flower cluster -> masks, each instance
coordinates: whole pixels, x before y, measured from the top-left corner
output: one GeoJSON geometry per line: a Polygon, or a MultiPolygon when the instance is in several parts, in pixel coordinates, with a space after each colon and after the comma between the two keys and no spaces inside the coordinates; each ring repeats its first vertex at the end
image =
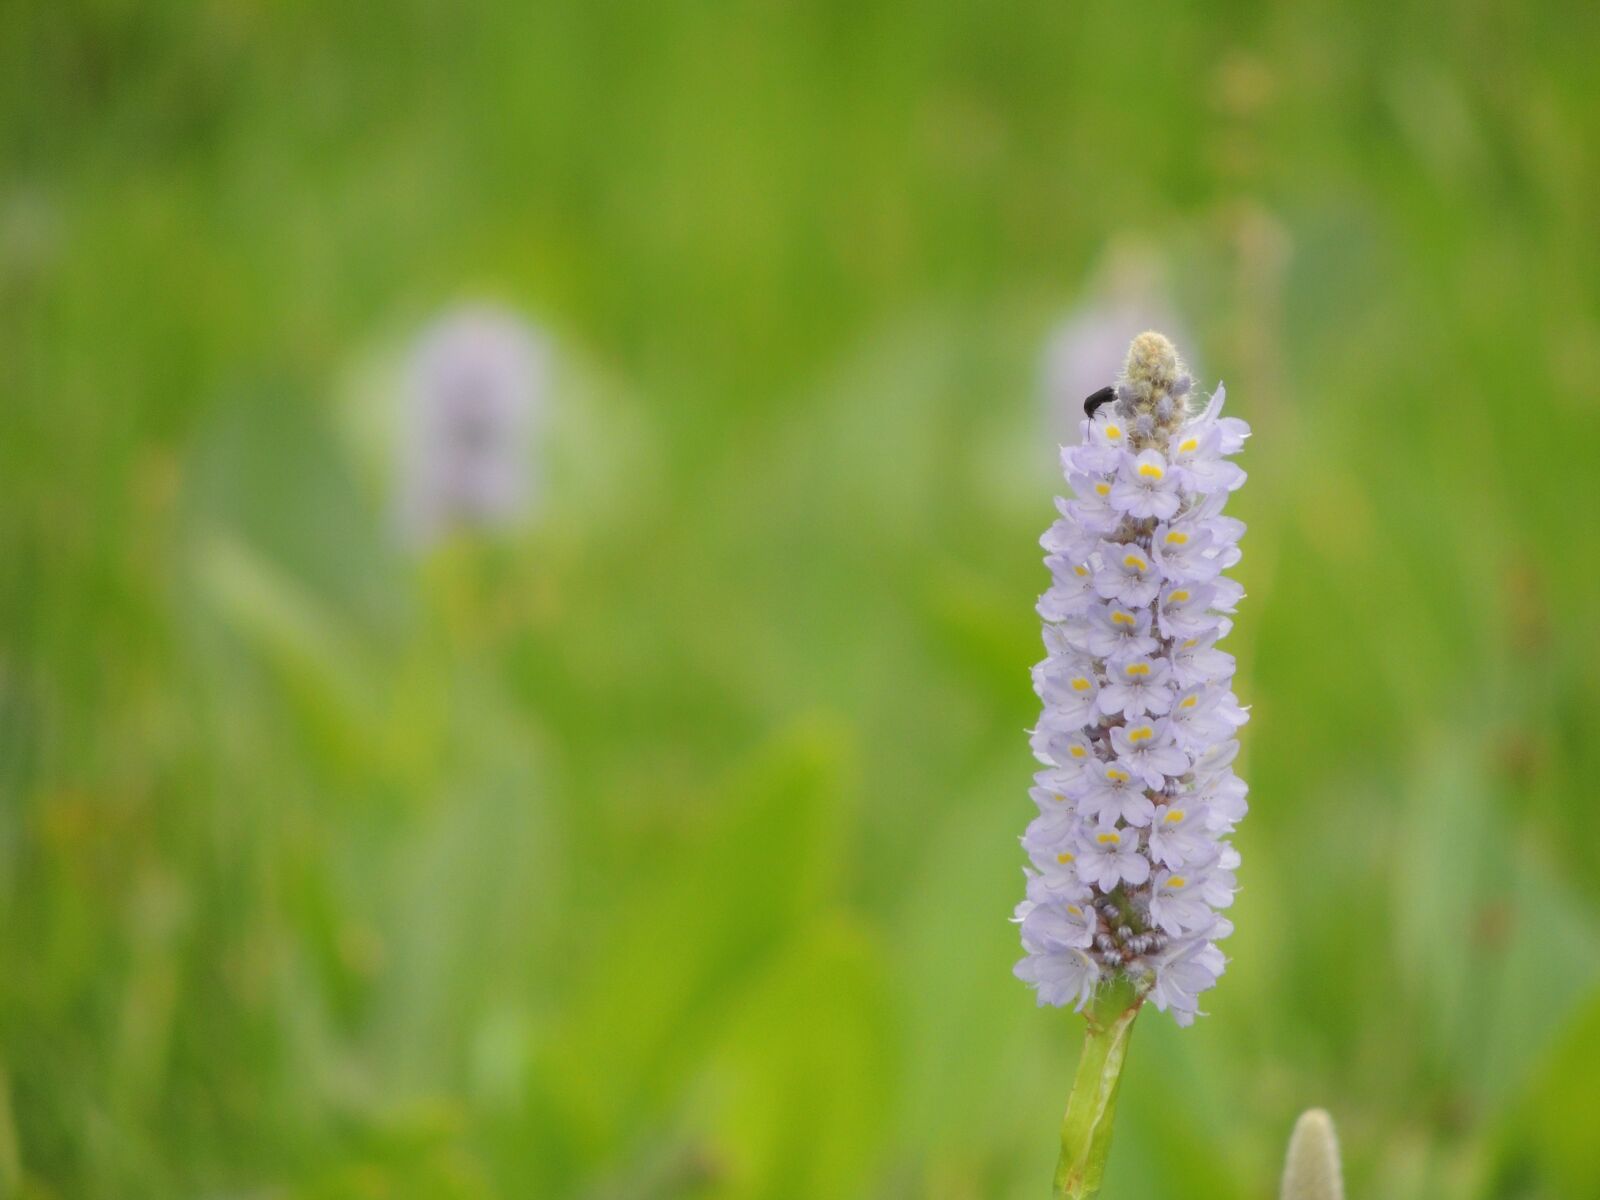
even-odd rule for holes
{"type": "Polygon", "coordinates": [[[1198,994],[1214,985],[1226,962],[1216,944],[1233,926],[1219,911],[1232,904],[1238,855],[1226,839],[1246,812],[1246,785],[1231,771],[1245,714],[1231,689],[1235,660],[1217,646],[1243,593],[1223,572],[1238,561],[1242,523],[1221,513],[1227,496],[1244,482],[1244,472],[1230,461],[1250,432],[1241,420],[1221,417],[1222,386],[1199,413],[1190,409],[1191,382],[1170,342],[1158,333],[1135,338],[1115,398],[1083,423],[1081,444],[1062,449],[1063,468],[1076,498],[1057,501],[1061,516],[1041,539],[1053,584],[1038,602],[1048,655],[1032,672],[1044,708],[1031,742],[1042,769],[1031,794],[1040,811],[1021,840],[1031,860],[1025,900],[1016,909],[1025,952],[1015,974],[1035,987],[1040,1004],[1085,1006],[1101,982],[1122,975],[1158,1007],[1186,1026],[1198,1014],[1198,994]]]}

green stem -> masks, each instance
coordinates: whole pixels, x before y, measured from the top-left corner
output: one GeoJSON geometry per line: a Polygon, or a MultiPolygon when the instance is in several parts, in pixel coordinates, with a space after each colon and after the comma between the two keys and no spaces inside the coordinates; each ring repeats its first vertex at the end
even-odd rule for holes
{"type": "Polygon", "coordinates": [[[1120,981],[1101,992],[1089,1014],[1088,1030],[1061,1130],[1061,1153],[1054,1180],[1055,1200],[1091,1200],[1098,1195],[1110,1146],[1116,1101],[1132,1028],[1143,1000],[1126,981],[1120,981]]]}

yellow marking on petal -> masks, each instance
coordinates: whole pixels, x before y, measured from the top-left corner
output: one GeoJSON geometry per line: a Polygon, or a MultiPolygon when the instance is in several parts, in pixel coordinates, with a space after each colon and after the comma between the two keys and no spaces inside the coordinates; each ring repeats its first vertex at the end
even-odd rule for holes
{"type": "Polygon", "coordinates": [[[1127,772],[1115,767],[1107,768],[1106,774],[1106,778],[1111,781],[1118,784],[1124,784],[1130,781],[1131,777],[1127,772]]]}
{"type": "Polygon", "coordinates": [[[1184,820],[1186,814],[1185,810],[1179,809],[1169,809],[1163,819],[1168,823],[1178,823],[1184,820]]]}
{"type": "Polygon", "coordinates": [[[1150,675],[1150,664],[1136,662],[1125,665],[1124,674],[1129,677],[1142,677],[1150,675]]]}
{"type": "Polygon", "coordinates": [[[1111,489],[1110,483],[1101,482],[1094,485],[1094,490],[1096,494],[1103,498],[1108,496],[1111,489]]]}
{"type": "Polygon", "coordinates": [[[1114,831],[1107,831],[1097,834],[1096,841],[1102,845],[1120,845],[1121,839],[1119,834],[1114,831]]]}
{"type": "Polygon", "coordinates": [[[1179,444],[1179,453],[1190,453],[1197,449],[1198,445],[1198,439],[1191,436],[1179,444]]]}
{"type": "Polygon", "coordinates": [[[1130,728],[1127,732],[1127,740],[1131,743],[1136,743],[1151,739],[1153,735],[1153,727],[1146,725],[1130,728]]]}
{"type": "Polygon", "coordinates": [[[1115,440],[1120,439],[1123,435],[1122,431],[1118,425],[1108,423],[1105,430],[1108,440],[1115,440]]]}
{"type": "Polygon", "coordinates": [[[1092,681],[1084,677],[1080,676],[1070,681],[1070,685],[1072,689],[1078,692],[1083,692],[1088,690],[1092,685],[1092,681]]]}
{"type": "Polygon", "coordinates": [[[1199,644],[1199,638],[1190,638],[1181,643],[1181,649],[1189,649],[1194,647],[1199,644]]]}
{"type": "Polygon", "coordinates": [[[1075,744],[1069,747],[1069,753],[1072,757],[1080,759],[1085,758],[1087,754],[1086,750],[1083,746],[1075,744]]]}
{"type": "Polygon", "coordinates": [[[1165,535],[1165,540],[1168,544],[1175,545],[1185,545],[1190,539],[1189,535],[1185,532],[1180,530],[1171,530],[1165,535]]]}
{"type": "Polygon", "coordinates": [[[1186,589],[1178,589],[1168,594],[1168,602],[1179,604],[1186,603],[1191,597],[1191,593],[1186,589]]]}
{"type": "Polygon", "coordinates": [[[1090,572],[1086,566],[1080,564],[1073,568],[1074,574],[1081,578],[1088,576],[1090,572]]]}
{"type": "Polygon", "coordinates": [[[1057,864],[1066,865],[1075,861],[1075,856],[1070,852],[1064,851],[1057,854],[1056,858],[1057,864]]]}
{"type": "Polygon", "coordinates": [[[1156,464],[1152,463],[1143,463],[1139,465],[1137,472],[1139,476],[1156,480],[1161,480],[1164,476],[1164,469],[1156,464]]]}
{"type": "Polygon", "coordinates": [[[1191,694],[1180,701],[1178,707],[1182,709],[1190,709],[1196,706],[1199,698],[1198,694],[1191,694]]]}
{"type": "Polygon", "coordinates": [[[1057,802],[1065,802],[1065,797],[1063,794],[1057,793],[1052,795],[1053,800],[1057,802]]]}
{"type": "Polygon", "coordinates": [[[1069,904],[1067,907],[1067,911],[1074,916],[1081,916],[1083,911],[1080,906],[1073,904],[1069,904]]]}
{"type": "Polygon", "coordinates": [[[1122,562],[1124,567],[1138,572],[1142,572],[1148,569],[1148,564],[1141,556],[1134,554],[1127,554],[1122,562]]]}
{"type": "Polygon", "coordinates": [[[1123,626],[1134,626],[1136,623],[1136,618],[1130,613],[1119,610],[1114,610],[1111,614],[1111,620],[1113,624],[1123,626]]]}
{"type": "Polygon", "coordinates": [[[1187,884],[1187,880],[1181,876],[1171,876],[1167,881],[1166,886],[1175,890],[1184,888],[1187,884]]]}

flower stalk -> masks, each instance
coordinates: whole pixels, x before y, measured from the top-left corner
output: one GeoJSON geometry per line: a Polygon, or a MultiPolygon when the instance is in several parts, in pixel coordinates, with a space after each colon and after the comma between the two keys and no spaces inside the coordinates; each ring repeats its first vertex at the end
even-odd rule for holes
{"type": "Polygon", "coordinates": [[[1110,1147],[1116,1105],[1133,1026],[1142,1006],[1142,998],[1126,980],[1101,991],[1090,1014],[1081,1056],[1061,1130],[1061,1149],[1054,1181],[1055,1200],[1090,1200],[1099,1194],[1110,1147]]]}

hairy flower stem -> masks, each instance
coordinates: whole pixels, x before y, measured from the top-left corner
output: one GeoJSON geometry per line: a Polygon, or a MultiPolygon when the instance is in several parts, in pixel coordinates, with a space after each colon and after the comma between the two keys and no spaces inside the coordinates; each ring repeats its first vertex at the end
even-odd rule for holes
{"type": "Polygon", "coordinates": [[[1060,1155],[1054,1181],[1054,1197],[1058,1200],[1091,1200],[1099,1194],[1109,1151],[1116,1103],[1132,1028],[1144,1000],[1126,980],[1103,988],[1093,1004],[1077,1072],[1062,1126],[1060,1155]]]}

